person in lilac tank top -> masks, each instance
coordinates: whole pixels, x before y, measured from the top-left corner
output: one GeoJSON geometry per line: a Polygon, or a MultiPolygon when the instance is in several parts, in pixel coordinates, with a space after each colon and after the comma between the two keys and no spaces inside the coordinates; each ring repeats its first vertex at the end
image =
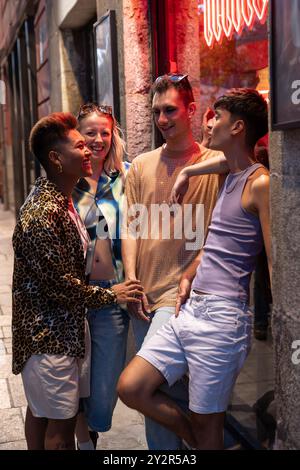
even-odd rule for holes
{"type": "MultiPolygon", "coordinates": [[[[134,408],[179,434],[191,447],[199,449],[223,449],[224,418],[234,384],[249,352],[252,326],[252,314],[248,306],[250,277],[255,265],[255,258],[260,251],[264,242],[271,274],[269,206],[269,171],[255,159],[254,147],[258,139],[266,134],[268,128],[267,105],[265,99],[254,89],[234,89],[218,99],[214,105],[216,121],[212,133],[210,147],[223,152],[226,157],[229,173],[219,194],[206,241],[188,299],[182,298],[182,305],[178,304],[176,314],[141,349],[122,374],[118,387],[120,397],[129,407],[134,408]],[[189,405],[190,413],[186,414],[168,397],[158,389],[166,380],[169,386],[188,373],[189,377],[189,405]]],[[[188,176],[200,174],[203,169],[200,164],[187,168],[188,176]]],[[[217,170],[225,169],[220,157],[215,164],[217,170]]]]}

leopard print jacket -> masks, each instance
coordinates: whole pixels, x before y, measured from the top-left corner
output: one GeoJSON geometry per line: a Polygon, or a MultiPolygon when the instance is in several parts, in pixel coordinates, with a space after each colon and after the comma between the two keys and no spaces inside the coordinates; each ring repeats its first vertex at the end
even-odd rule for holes
{"type": "Polygon", "coordinates": [[[82,244],[76,227],[68,214],[68,199],[60,192],[54,184],[42,176],[37,181],[21,209],[13,235],[14,261],[13,286],[13,313],[12,324],[13,374],[20,373],[29,357],[34,354],[61,354],[80,358],[84,358],[84,321],[86,308],[94,308],[117,301],[116,296],[105,289],[95,286],[90,286],[85,283],[85,265],[82,244]]]}

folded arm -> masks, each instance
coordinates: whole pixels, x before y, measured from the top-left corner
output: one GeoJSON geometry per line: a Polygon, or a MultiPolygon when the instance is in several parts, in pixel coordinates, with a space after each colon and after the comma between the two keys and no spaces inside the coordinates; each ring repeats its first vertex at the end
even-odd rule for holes
{"type": "Polygon", "coordinates": [[[178,175],[171,192],[171,195],[169,200],[170,204],[181,203],[183,198],[187,191],[189,186],[189,178],[195,176],[207,174],[226,174],[229,170],[225,156],[222,154],[219,155],[196,164],[185,167],[178,175]]]}

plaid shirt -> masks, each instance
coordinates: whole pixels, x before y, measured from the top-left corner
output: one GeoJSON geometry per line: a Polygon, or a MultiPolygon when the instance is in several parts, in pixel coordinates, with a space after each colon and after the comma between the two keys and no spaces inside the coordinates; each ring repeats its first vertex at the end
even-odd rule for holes
{"type": "MultiPolygon", "coordinates": [[[[97,238],[111,239],[112,251],[112,259],[115,275],[116,282],[122,282],[124,278],[124,273],[121,255],[121,241],[120,237],[121,227],[121,215],[124,196],[124,176],[117,172],[113,173],[109,176],[103,171],[98,182],[96,193],[91,192],[89,184],[85,178],[80,179],[73,193],[73,198],[74,204],[86,227],[91,240],[87,255],[86,266],[86,274],[90,274],[92,266],[97,238]]],[[[126,174],[131,164],[124,161],[125,171],[126,174]]]]}

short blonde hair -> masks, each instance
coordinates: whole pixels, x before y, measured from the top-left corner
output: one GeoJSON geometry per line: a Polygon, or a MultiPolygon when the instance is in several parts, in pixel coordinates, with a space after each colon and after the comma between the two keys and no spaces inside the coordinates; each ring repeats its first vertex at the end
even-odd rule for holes
{"type": "Polygon", "coordinates": [[[118,171],[122,174],[124,174],[125,170],[123,159],[126,152],[126,144],[123,136],[123,132],[120,126],[115,118],[112,114],[112,110],[110,106],[103,105],[99,105],[96,103],[88,103],[81,106],[77,118],[80,127],[80,122],[91,114],[96,113],[101,116],[111,119],[112,123],[112,135],[111,146],[105,160],[105,169],[109,171],[118,171]]]}

